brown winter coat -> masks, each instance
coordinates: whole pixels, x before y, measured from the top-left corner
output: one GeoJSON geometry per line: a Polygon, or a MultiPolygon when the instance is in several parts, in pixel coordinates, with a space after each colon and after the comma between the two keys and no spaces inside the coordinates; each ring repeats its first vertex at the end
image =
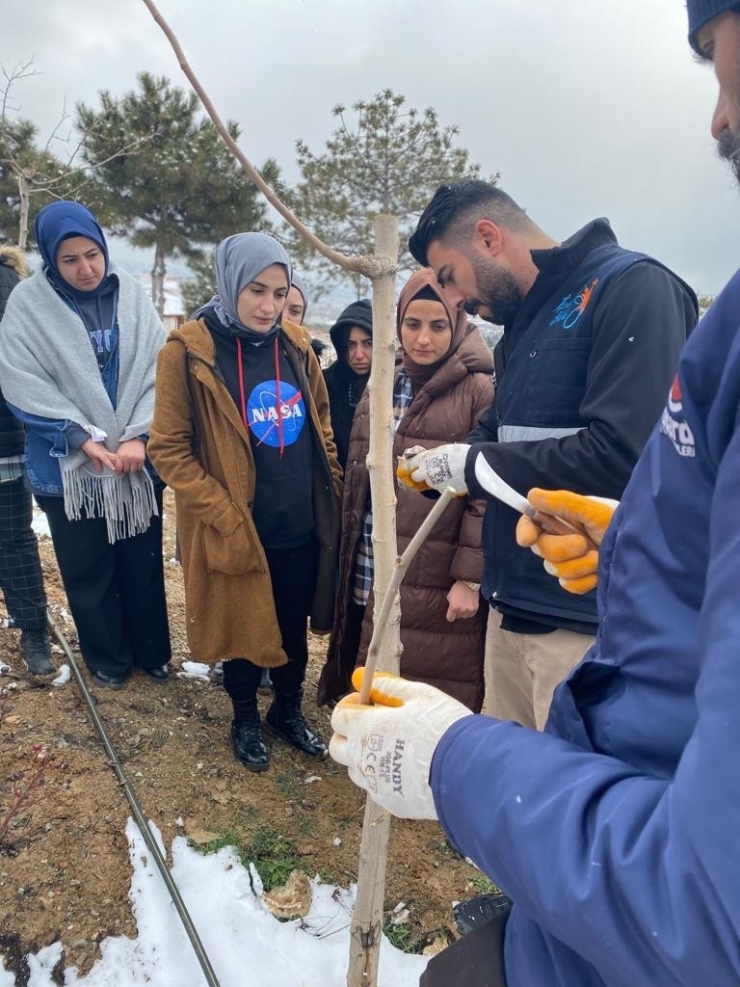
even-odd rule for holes
{"type": "MultiPolygon", "coordinates": [[[[401,673],[406,677],[431,683],[479,712],[483,698],[483,657],[487,607],[482,603],[475,617],[446,622],[447,595],[455,580],[481,581],[483,566],[481,537],[484,503],[461,498],[450,504],[412,563],[401,588],[401,673]]],[[[461,344],[417,394],[401,419],[394,443],[394,458],[410,446],[434,447],[444,443],[463,441],[493,400],[492,355],[476,328],[471,327],[461,344]]],[[[358,406],[353,425],[346,469],[342,521],[339,586],[335,624],[319,688],[320,703],[336,699],[350,689],[349,677],[356,663],[363,664],[372,632],[372,596],[365,613],[358,656],[356,628],[352,628],[352,598],[356,549],[369,499],[369,475],[365,462],[369,444],[369,397],[367,392],[358,406]]],[[[434,503],[430,499],[399,486],[396,521],[398,552],[402,553],[434,503]]]]}
{"type": "MultiPolygon", "coordinates": [[[[178,528],[184,574],[188,642],[194,659],[209,663],[245,656],[261,667],[281,666],[288,661],[281,645],[267,561],[250,512],[255,489],[255,468],[250,441],[235,403],[216,369],[214,341],[203,320],[189,322],[171,333],[158,359],[154,418],[147,452],[160,476],[175,492],[178,528]]],[[[306,330],[286,321],[282,328],[287,353],[310,411],[314,449],[314,500],[319,551],[318,576],[311,617],[313,629],[328,631],[332,623],[341,480],[331,430],[326,387],[306,330]]]]}

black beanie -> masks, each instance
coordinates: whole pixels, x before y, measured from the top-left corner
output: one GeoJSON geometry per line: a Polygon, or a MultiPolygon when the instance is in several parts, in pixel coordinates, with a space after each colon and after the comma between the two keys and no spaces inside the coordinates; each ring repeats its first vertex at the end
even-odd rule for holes
{"type": "Polygon", "coordinates": [[[689,21],[689,41],[691,45],[698,53],[702,54],[698,46],[696,38],[697,32],[708,22],[726,11],[733,10],[740,13],[740,4],[735,0],[698,0],[687,0],[687,9],[689,21]]]}
{"type": "Polygon", "coordinates": [[[342,359],[346,352],[348,331],[354,326],[358,326],[372,336],[372,308],[370,299],[361,299],[352,303],[346,307],[330,330],[330,337],[338,356],[342,359]]]}

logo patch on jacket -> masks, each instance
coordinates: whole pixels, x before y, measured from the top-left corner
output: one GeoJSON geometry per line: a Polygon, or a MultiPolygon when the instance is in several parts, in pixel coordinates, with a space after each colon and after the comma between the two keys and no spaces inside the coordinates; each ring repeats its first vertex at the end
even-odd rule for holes
{"type": "Polygon", "coordinates": [[[277,380],[267,380],[255,386],[249,396],[247,404],[247,418],[250,429],[259,442],[276,448],[281,446],[280,432],[282,429],[282,446],[289,446],[296,442],[305,424],[306,418],[305,404],[301,392],[287,382],[280,381],[280,403],[277,399],[277,380]]]}
{"type": "Polygon", "coordinates": [[[691,458],[695,457],[695,439],[683,413],[681,385],[676,375],[669,393],[667,403],[661,419],[661,432],[669,438],[679,455],[691,458]]]}
{"type": "Polygon", "coordinates": [[[576,295],[570,294],[564,297],[554,310],[554,316],[550,325],[562,324],[563,329],[570,330],[577,324],[590,302],[595,288],[600,280],[595,277],[589,285],[585,286],[576,295]]]}

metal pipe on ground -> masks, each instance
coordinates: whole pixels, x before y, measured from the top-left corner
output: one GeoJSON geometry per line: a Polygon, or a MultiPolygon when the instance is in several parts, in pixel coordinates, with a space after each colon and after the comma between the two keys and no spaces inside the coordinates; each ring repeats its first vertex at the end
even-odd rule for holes
{"type": "Polygon", "coordinates": [[[161,851],[152,835],[133,786],[126,775],[98,712],[95,703],[85,682],[69,644],[64,635],[47,611],[47,621],[51,631],[61,646],[87,706],[96,729],[103,743],[111,765],[123,789],[139,829],[160,873],[187,934],[209,987],[221,987],[199,936],[177,887],[173,880],[161,851]]]}

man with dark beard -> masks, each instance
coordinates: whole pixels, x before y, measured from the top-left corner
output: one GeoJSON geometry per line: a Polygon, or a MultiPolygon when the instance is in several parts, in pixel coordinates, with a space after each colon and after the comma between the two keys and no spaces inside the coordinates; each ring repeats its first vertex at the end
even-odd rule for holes
{"type": "Polygon", "coordinates": [[[717,140],[719,156],[729,163],[740,185],[740,21],[737,16],[740,12],[740,3],[723,3],[719,0],[707,0],[707,2],[691,2],[688,8],[698,8],[698,12],[691,15],[696,24],[691,36],[692,45],[701,59],[713,63],[720,87],[720,92],[711,125],[712,136],[717,140]],[[717,18],[717,11],[730,11],[717,18]]]}
{"type": "MultiPolygon", "coordinates": [[[[492,468],[516,490],[553,486],[618,500],[660,412],[682,347],[698,316],[694,291],[657,261],[619,246],[607,219],[596,219],[562,243],[542,231],[504,190],[476,179],[438,188],[409,243],[417,261],[433,267],[441,285],[451,288],[468,310],[505,327],[495,351],[496,398],[466,442],[425,452],[408,464],[423,481],[444,460],[456,464],[458,483],[464,486],[463,470],[467,451],[481,449],[492,468]]],[[[498,502],[488,503],[483,532],[485,563],[482,593],[490,605],[485,662],[486,688],[485,713],[543,729],[554,689],[593,644],[597,627],[596,592],[573,597],[548,575],[534,556],[515,549],[516,512],[498,502]]],[[[486,496],[474,476],[467,478],[474,496],[486,496]]]]}
{"type": "MultiPolygon", "coordinates": [[[[360,705],[356,694],[341,702],[333,713],[330,752],[383,809],[405,818],[438,818],[453,846],[470,857],[515,901],[508,917],[476,929],[431,960],[421,984],[475,987],[727,987],[740,984],[740,785],[740,665],[738,661],[740,549],[740,271],[722,291],[683,350],[660,423],[650,437],[601,545],[599,641],[556,693],[545,733],[536,733],[508,722],[476,716],[428,685],[377,676],[373,682],[373,705],[360,705]],[[393,771],[372,770],[388,756],[393,771]]],[[[740,134],[740,7],[722,0],[688,0],[690,41],[702,57],[712,60],[721,91],[711,130],[733,167],[740,134]]],[[[481,452],[468,453],[469,475],[481,452]]],[[[548,494],[552,501],[567,501],[561,492],[548,494]]]]}

